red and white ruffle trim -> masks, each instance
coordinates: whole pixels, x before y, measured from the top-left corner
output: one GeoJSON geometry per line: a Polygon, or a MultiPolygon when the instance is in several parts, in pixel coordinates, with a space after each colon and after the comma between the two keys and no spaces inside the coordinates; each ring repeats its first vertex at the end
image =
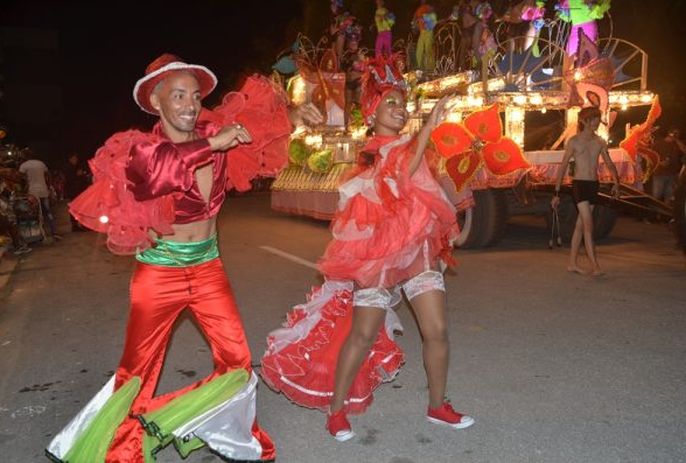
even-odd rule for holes
{"type": "MultiPolygon", "coordinates": [[[[283,327],[270,333],[267,339],[267,349],[262,359],[262,377],[271,388],[282,393],[295,403],[302,406],[327,412],[333,394],[335,370],[338,355],[350,332],[353,308],[353,286],[352,282],[326,281],[323,286],[314,289],[308,296],[308,302],[296,306],[288,314],[283,327]]],[[[404,353],[394,341],[394,331],[403,331],[400,322],[394,310],[388,310],[384,327],[380,331],[378,337],[356,376],[345,403],[346,413],[356,414],[363,413],[373,400],[373,391],[383,382],[391,381],[397,374],[404,360],[404,353]]]]}

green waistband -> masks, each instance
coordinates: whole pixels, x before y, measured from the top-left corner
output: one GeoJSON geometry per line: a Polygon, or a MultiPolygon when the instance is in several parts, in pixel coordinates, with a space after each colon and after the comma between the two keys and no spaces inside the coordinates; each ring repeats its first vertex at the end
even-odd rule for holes
{"type": "Polygon", "coordinates": [[[195,242],[177,242],[158,239],[155,246],[135,255],[138,261],[146,264],[173,267],[184,267],[202,264],[218,257],[219,255],[217,244],[217,240],[216,235],[206,240],[195,242]]]}

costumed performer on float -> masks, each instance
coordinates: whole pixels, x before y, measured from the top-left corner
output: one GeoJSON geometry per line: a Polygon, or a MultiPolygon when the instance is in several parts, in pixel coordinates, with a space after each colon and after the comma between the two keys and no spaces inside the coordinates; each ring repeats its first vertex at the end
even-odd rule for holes
{"type": "Polygon", "coordinates": [[[275,458],[274,444],[255,421],[255,398],[257,379],[251,368],[251,356],[236,303],[218,252],[216,218],[229,189],[247,190],[256,175],[273,175],[287,162],[286,153],[291,124],[305,119],[319,124],[322,115],[311,106],[288,109],[286,96],[265,77],[251,76],[239,92],[229,93],[213,112],[202,108],[201,101],[216,87],[217,77],[204,66],[186,63],[172,54],[164,54],[151,63],[133,89],[134,100],[143,111],[160,117],[150,133],[131,130],[113,135],[90,162],[95,178],[94,184],[70,204],[70,211],[82,225],[107,234],[108,249],[117,254],[136,254],[137,265],[130,286],[130,310],[123,354],[115,375],[79,414],[54,438],[46,453],[53,461],[96,463],[133,463],[154,461],[156,453],[172,442],[182,456],[205,445],[224,458],[268,462],[275,458]],[[175,392],[154,396],[174,323],[186,308],[193,314],[211,349],[215,370],[207,378],[175,392]]]}
{"type": "Polygon", "coordinates": [[[395,15],[387,10],[384,4],[384,0],[376,0],[377,9],[375,11],[375,25],[377,30],[377,34],[375,44],[375,56],[377,57],[382,55],[389,56],[392,54],[392,28],[395,23],[395,15]]]}
{"type": "Polygon", "coordinates": [[[472,41],[473,51],[473,55],[477,60],[476,66],[480,66],[483,73],[487,73],[487,67],[491,60],[497,52],[497,44],[489,24],[490,19],[493,15],[493,11],[489,2],[480,2],[475,9],[475,15],[478,21],[475,25],[472,41]]]}
{"type": "Polygon", "coordinates": [[[540,56],[540,50],[538,46],[538,41],[541,30],[545,24],[545,1],[539,0],[527,0],[522,10],[521,15],[522,20],[529,23],[523,50],[528,50],[529,47],[534,46],[533,55],[537,57],[540,56]]]}
{"type": "Polygon", "coordinates": [[[435,67],[434,44],[434,32],[437,22],[437,15],[433,7],[428,4],[426,0],[420,0],[420,5],[415,12],[414,17],[413,24],[419,31],[419,36],[417,41],[415,54],[416,58],[417,66],[420,70],[427,72],[433,71],[435,67]]]}
{"type": "Polygon", "coordinates": [[[339,63],[344,53],[346,42],[357,19],[347,11],[344,10],[344,4],[343,0],[331,0],[331,11],[332,15],[331,23],[329,27],[329,32],[332,39],[332,48],[336,54],[336,57],[339,63]]]}
{"type": "Polygon", "coordinates": [[[572,25],[566,47],[566,53],[570,56],[576,55],[579,46],[580,32],[583,31],[587,37],[589,37],[593,43],[597,43],[598,39],[598,27],[596,21],[603,18],[610,8],[611,0],[562,0],[555,5],[555,9],[558,13],[558,17],[563,21],[568,22],[572,25]]]}
{"type": "Polygon", "coordinates": [[[400,135],[408,120],[405,82],[391,60],[378,58],[370,63],[363,79],[362,112],[374,134],[358,156],[358,165],[339,187],[340,201],[331,227],[333,237],[319,262],[319,268],[326,280],[322,287],[312,291],[307,303],[295,307],[289,314],[285,325],[268,336],[261,374],[268,384],[298,404],[328,412],[326,428],[339,442],[355,437],[346,414],[363,412],[372,402],[372,392],[383,382],[393,379],[403,361],[403,353],[393,339],[393,330],[401,328],[393,307],[399,304],[403,290],[416,316],[423,341],[423,357],[429,388],[427,420],[458,429],[473,425],[474,419],[455,411],[445,397],[449,360],[449,351],[443,269],[452,261],[452,243],[458,234],[455,210],[435,178],[436,156],[427,147],[430,134],[444,114],[447,98],[438,102],[425,125],[416,136],[400,135]]]}
{"type": "MultiPolygon", "coordinates": [[[[500,19],[507,24],[507,33],[509,41],[509,50],[521,53],[537,42],[540,31],[544,24],[545,6],[545,1],[539,0],[522,0],[511,5],[500,19]],[[518,43],[515,47],[515,42],[520,36],[524,36],[523,43],[518,43]]],[[[539,56],[540,52],[536,46],[533,51],[534,56],[539,56]]]]}

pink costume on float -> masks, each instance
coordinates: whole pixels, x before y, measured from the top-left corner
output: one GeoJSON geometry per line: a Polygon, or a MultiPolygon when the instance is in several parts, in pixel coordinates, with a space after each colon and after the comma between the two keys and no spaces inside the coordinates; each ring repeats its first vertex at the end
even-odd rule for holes
{"type": "Polygon", "coordinates": [[[377,0],[377,8],[375,12],[375,25],[377,29],[377,35],[375,43],[375,57],[383,56],[390,56],[392,53],[392,28],[395,22],[395,16],[385,8],[383,0],[377,0]]]}
{"type": "Polygon", "coordinates": [[[602,19],[605,14],[609,11],[611,0],[562,0],[555,5],[555,7],[561,20],[566,22],[570,22],[572,26],[566,47],[566,51],[568,55],[572,56],[577,53],[579,45],[579,41],[581,30],[592,42],[597,43],[598,39],[598,28],[596,20],[602,19]]]}

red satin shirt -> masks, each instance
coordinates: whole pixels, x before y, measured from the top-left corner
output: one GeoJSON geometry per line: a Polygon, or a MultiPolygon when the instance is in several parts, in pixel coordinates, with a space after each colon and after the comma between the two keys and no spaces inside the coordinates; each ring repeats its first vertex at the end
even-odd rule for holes
{"type": "Polygon", "coordinates": [[[225,198],[227,183],[227,152],[212,152],[207,138],[216,134],[219,128],[216,124],[200,120],[196,126],[197,140],[181,143],[172,143],[163,132],[160,122],[156,124],[152,131],[155,140],[134,145],[130,150],[129,161],[126,167],[126,175],[130,185],[130,190],[139,202],[170,194],[174,197],[175,224],[185,224],[209,219],[218,213],[225,198]],[[213,162],[213,181],[209,201],[205,201],[200,191],[195,174],[195,169],[213,162]]]}

